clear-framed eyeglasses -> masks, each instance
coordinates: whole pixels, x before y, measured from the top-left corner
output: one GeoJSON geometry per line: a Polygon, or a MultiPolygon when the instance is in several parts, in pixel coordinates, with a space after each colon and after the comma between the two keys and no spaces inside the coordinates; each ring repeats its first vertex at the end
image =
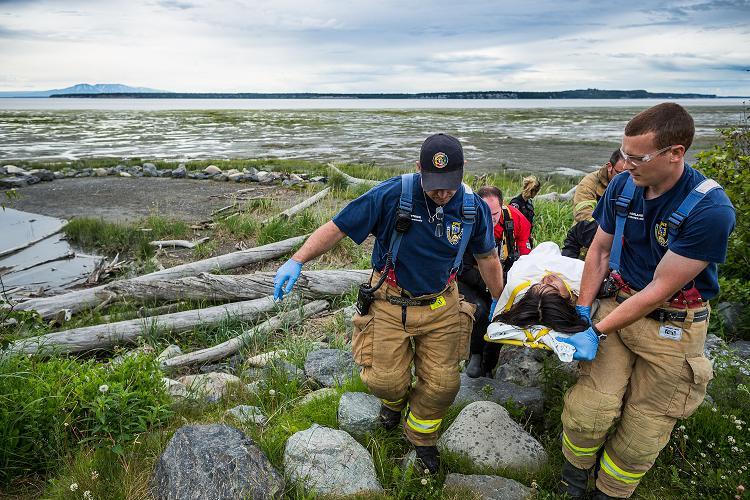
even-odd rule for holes
{"type": "Polygon", "coordinates": [[[635,166],[640,166],[651,161],[658,156],[669,150],[678,146],[674,145],[670,145],[657,151],[647,154],[643,155],[629,155],[623,151],[622,147],[620,147],[620,153],[625,161],[635,166]]]}

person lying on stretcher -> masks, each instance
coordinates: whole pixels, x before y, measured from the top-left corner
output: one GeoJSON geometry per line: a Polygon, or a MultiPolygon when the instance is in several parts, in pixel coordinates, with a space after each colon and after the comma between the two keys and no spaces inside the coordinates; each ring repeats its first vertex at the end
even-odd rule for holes
{"type": "Polygon", "coordinates": [[[485,339],[491,342],[499,342],[553,350],[564,362],[572,359],[573,347],[558,340],[567,333],[579,332],[590,325],[577,314],[575,307],[583,271],[584,262],[579,260],[562,256],[559,246],[553,242],[542,242],[527,255],[521,256],[508,273],[507,282],[498,302],[493,321],[488,328],[485,339]]]}

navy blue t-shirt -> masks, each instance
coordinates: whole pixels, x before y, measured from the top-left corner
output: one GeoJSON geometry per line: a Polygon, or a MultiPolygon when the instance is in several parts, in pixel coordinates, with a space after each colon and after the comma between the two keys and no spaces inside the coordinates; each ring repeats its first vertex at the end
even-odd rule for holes
{"type": "MultiPolygon", "coordinates": [[[[437,293],[445,287],[456,255],[463,230],[461,211],[464,193],[462,186],[444,207],[443,233],[441,237],[435,236],[435,222],[429,222],[428,208],[431,215],[435,214],[436,204],[424,194],[421,185],[421,178],[418,174],[414,177],[412,199],[413,205],[411,226],[402,238],[396,260],[395,271],[398,284],[415,296],[437,293]]],[[[379,270],[383,269],[395,221],[395,215],[401,192],[401,176],[386,180],[351,202],[332,219],[336,226],[359,245],[372,233],[376,238],[372,256],[372,267],[379,270]]],[[[485,254],[495,248],[495,244],[489,207],[480,197],[474,194],[474,201],[477,211],[467,251],[477,255],[485,254]]]]}
{"type": "MultiPolygon", "coordinates": [[[[637,290],[645,288],[652,280],[657,265],[668,249],[677,254],[687,258],[709,262],[708,266],[695,279],[695,284],[704,300],[714,298],[719,290],[717,274],[717,264],[726,261],[727,240],[735,225],[735,210],[722,188],[712,190],[699,202],[684,221],[672,243],[668,245],[667,219],[676,210],[692,189],[707,178],[698,171],[685,164],[685,170],[679,181],[668,191],[653,199],[643,200],[644,188],[636,187],[625,226],[623,247],[620,264],[620,272],[624,280],[637,290]]],[[[625,171],[612,179],[605,193],[596,206],[593,216],[605,232],[614,235],[616,226],[615,201],[622,191],[629,174],[625,171]]]]}

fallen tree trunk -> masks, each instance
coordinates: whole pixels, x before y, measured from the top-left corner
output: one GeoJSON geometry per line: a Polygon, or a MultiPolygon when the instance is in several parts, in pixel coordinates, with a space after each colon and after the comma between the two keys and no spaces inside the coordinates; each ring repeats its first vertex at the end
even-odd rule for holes
{"type": "Polygon", "coordinates": [[[84,352],[94,349],[107,349],[123,343],[133,343],[147,331],[151,336],[169,332],[180,333],[198,326],[213,326],[230,317],[245,321],[255,320],[260,314],[273,310],[275,304],[271,296],[260,299],[180,312],[158,316],[72,329],[16,341],[10,344],[1,354],[22,353],[32,354],[37,353],[51,354],[84,352]]]}
{"type": "Polygon", "coordinates": [[[210,239],[209,237],[204,237],[197,240],[192,241],[184,240],[161,240],[153,241],[149,242],[149,245],[159,248],[168,247],[176,247],[192,249],[201,244],[204,243],[210,239]]]}
{"type": "Polygon", "coordinates": [[[326,188],[296,205],[282,212],[275,216],[269,218],[263,223],[266,224],[276,219],[288,219],[316,203],[327,195],[331,190],[330,186],[326,188]]]}
{"type": "MultiPolygon", "coordinates": [[[[150,301],[203,300],[222,300],[231,301],[252,299],[274,294],[274,272],[260,272],[251,274],[237,275],[218,275],[203,273],[198,276],[175,279],[157,279],[146,281],[127,280],[113,283],[107,288],[118,298],[143,302],[150,301]]],[[[318,271],[303,271],[295,285],[295,291],[309,298],[319,298],[344,294],[369,278],[371,270],[320,270],[318,271]]]]}
{"type": "Polygon", "coordinates": [[[133,282],[146,282],[156,279],[174,279],[189,276],[194,276],[204,272],[231,269],[258,262],[279,257],[290,251],[303,242],[308,235],[304,235],[266,245],[180,265],[151,273],[135,278],[49,297],[38,298],[19,303],[14,308],[18,310],[36,310],[45,320],[53,317],[61,310],[67,309],[73,314],[96,306],[114,295],[107,289],[116,283],[133,282]]]}
{"type": "Polygon", "coordinates": [[[572,200],[575,193],[576,188],[575,186],[567,192],[562,194],[555,192],[548,193],[543,195],[539,195],[535,197],[536,200],[551,201],[568,201],[572,200]]]}
{"type": "Polygon", "coordinates": [[[328,164],[328,167],[336,173],[344,178],[348,184],[355,185],[363,185],[374,186],[380,183],[380,181],[365,179],[357,178],[349,175],[345,173],[336,167],[331,163],[328,164]]]}
{"type": "Polygon", "coordinates": [[[322,299],[305,305],[300,309],[288,311],[273,317],[233,338],[215,346],[181,355],[165,360],[161,365],[163,369],[168,370],[200,363],[205,363],[224,359],[235,353],[250,342],[254,337],[272,332],[290,323],[297,323],[308,317],[328,309],[328,303],[322,299]]]}

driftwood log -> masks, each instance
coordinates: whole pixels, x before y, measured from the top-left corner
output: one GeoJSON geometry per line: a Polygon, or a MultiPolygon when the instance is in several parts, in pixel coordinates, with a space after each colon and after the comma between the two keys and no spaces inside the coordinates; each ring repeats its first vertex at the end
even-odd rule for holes
{"type": "Polygon", "coordinates": [[[255,320],[260,314],[273,310],[275,304],[271,296],[259,299],[222,305],[208,308],[192,310],[157,316],[72,329],[24,339],[13,342],[0,354],[19,353],[47,353],[51,354],[84,352],[95,349],[108,349],[121,344],[133,343],[144,334],[156,335],[169,332],[180,333],[198,326],[213,326],[230,317],[245,321],[255,320]]]}
{"type": "Polygon", "coordinates": [[[338,169],[334,164],[330,163],[328,165],[331,170],[344,178],[348,184],[353,185],[361,185],[374,186],[380,183],[380,181],[365,179],[357,178],[349,175],[338,169]]]}
{"type": "Polygon", "coordinates": [[[290,323],[297,323],[310,316],[325,311],[328,307],[328,303],[322,299],[308,304],[299,309],[287,311],[267,320],[235,337],[215,346],[181,355],[165,360],[161,365],[163,369],[167,370],[202,363],[206,363],[227,358],[238,351],[255,337],[275,331],[290,323]]]}
{"type": "Polygon", "coordinates": [[[576,190],[576,186],[570,189],[570,190],[563,194],[555,192],[548,193],[543,195],[539,195],[535,197],[536,200],[553,201],[568,201],[572,200],[576,190]]]}
{"type": "Polygon", "coordinates": [[[68,310],[73,314],[92,308],[105,301],[113,295],[107,288],[116,283],[131,282],[146,282],[156,279],[174,279],[217,270],[227,270],[282,256],[292,250],[306,239],[304,235],[265,245],[181,265],[158,271],[135,278],[49,297],[32,299],[15,305],[16,310],[35,310],[45,319],[50,319],[62,310],[68,310]]]}
{"type": "Polygon", "coordinates": [[[316,203],[328,195],[331,190],[330,186],[326,188],[296,205],[278,214],[267,219],[264,223],[265,224],[277,219],[288,219],[293,217],[297,214],[316,203]]]}
{"type": "Polygon", "coordinates": [[[201,244],[204,243],[210,239],[209,237],[204,237],[197,240],[192,241],[184,240],[161,240],[153,241],[149,242],[149,245],[159,248],[170,247],[175,247],[192,249],[201,244]]]}
{"type": "MultiPolygon", "coordinates": [[[[218,275],[203,273],[197,276],[174,279],[155,279],[146,281],[126,280],[113,283],[108,287],[108,291],[115,294],[116,298],[139,302],[158,301],[199,300],[232,301],[253,299],[270,295],[274,292],[274,272],[259,272],[245,275],[218,275]]],[[[344,294],[369,278],[371,270],[320,270],[318,271],[303,271],[295,285],[295,291],[308,298],[319,298],[344,294]]]]}

